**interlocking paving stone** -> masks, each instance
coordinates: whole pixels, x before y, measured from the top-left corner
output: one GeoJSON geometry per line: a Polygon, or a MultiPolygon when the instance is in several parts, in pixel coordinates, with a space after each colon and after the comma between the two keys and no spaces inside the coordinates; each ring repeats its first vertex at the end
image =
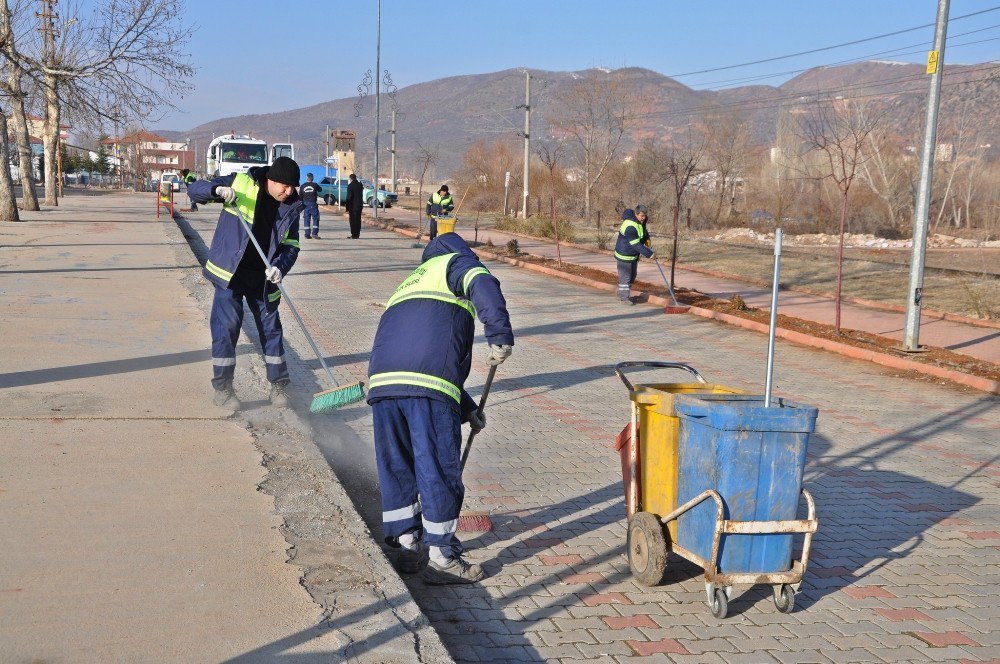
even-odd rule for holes
{"type": "MultiPolygon", "coordinates": [[[[813,541],[813,556],[792,615],[777,614],[767,589],[734,588],[728,619],[719,622],[709,614],[700,569],[671,555],[665,584],[651,589],[632,581],[625,555],[625,524],[620,461],[611,443],[630,417],[627,392],[612,370],[617,361],[641,359],[686,361],[699,369],[708,379],[761,393],[766,359],[766,337],[691,316],[664,316],[656,306],[619,307],[614,296],[487,260],[502,283],[517,337],[514,354],[498,371],[489,402],[489,427],[477,438],[466,473],[468,509],[489,509],[495,528],[490,534],[464,536],[473,560],[484,562],[490,577],[479,585],[442,589],[426,586],[416,576],[405,581],[457,661],[479,661],[485,653],[499,661],[528,657],[530,661],[754,661],[846,661],[927,661],[974,659],[996,644],[995,590],[1000,553],[996,445],[1000,428],[999,398],[779,341],[775,363],[776,394],[820,408],[803,481],[815,498],[821,527],[813,541]],[[585,650],[572,643],[548,646],[539,636],[554,632],[610,638],[635,629],[639,633],[607,644],[652,643],[673,637],[692,654],[666,653],[644,656],[585,650]],[[900,631],[910,625],[922,633],[957,632],[984,646],[932,646],[900,631]],[[605,620],[648,615],[659,628],[611,629],[605,620]],[[480,621],[505,629],[475,630],[480,621]],[[995,611],[976,623],[977,611],[995,611]],[[472,632],[452,629],[470,623],[472,632]],[[911,609],[933,620],[916,619],[911,609]]],[[[338,378],[363,378],[380,306],[420,259],[409,239],[366,228],[360,242],[334,240],[305,246],[286,284],[314,328],[338,378]]],[[[359,466],[371,473],[371,410],[359,403],[327,418],[358,439],[359,466]]],[[[311,383],[319,368],[290,318],[284,324],[296,383],[311,383]]],[[[477,398],[487,370],[482,336],[478,338],[467,388],[477,398]]],[[[683,380],[681,372],[633,371],[635,382],[683,380]]],[[[215,216],[191,224],[210,240],[215,216]]]]}

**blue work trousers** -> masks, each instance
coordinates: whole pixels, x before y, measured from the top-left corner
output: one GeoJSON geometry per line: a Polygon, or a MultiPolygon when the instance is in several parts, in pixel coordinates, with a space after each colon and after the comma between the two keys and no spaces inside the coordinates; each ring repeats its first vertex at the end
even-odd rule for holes
{"type": "Polygon", "coordinates": [[[423,397],[384,398],[372,404],[377,467],[382,501],[384,537],[389,541],[411,531],[422,530],[424,544],[460,551],[461,545],[455,536],[464,495],[460,464],[461,420],[458,409],[442,401],[423,397]]]}
{"type": "Polygon", "coordinates": [[[287,382],[289,377],[283,346],[283,333],[278,311],[280,293],[276,286],[266,281],[263,271],[237,270],[226,289],[216,285],[210,320],[212,339],[213,376],[212,383],[216,389],[222,389],[233,380],[236,358],[236,348],[244,316],[243,302],[244,298],[254,319],[263,350],[268,380],[273,383],[287,382]]]}
{"type": "Polygon", "coordinates": [[[616,260],[617,265],[618,283],[617,291],[620,300],[624,302],[629,298],[632,284],[636,281],[637,274],[638,260],[632,261],[628,261],[616,260]]]}
{"type": "Polygon", "coordinates": [[[304,234],[308,237],[312,235],[318,235],[319,231],[319,222],[320,216],[317,202],[303,204],[303,224],[304,234]],[[312,223],[310,226],[310,219],[312,223]]]}

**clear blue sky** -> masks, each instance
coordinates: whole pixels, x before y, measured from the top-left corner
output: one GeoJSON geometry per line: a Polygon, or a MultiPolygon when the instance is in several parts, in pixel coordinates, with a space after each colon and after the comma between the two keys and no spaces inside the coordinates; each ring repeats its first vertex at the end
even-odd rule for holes
{"type": "MultiPolygon", "coordinates": [[[[453,1],[381,0],[381,62],[399,88],[438,78],[523,67],[558,71],[639,66],[668,75],[693,88],[716,88],[748,83],[779,84],[794,76],[793,72],[745,83],[733,79],[776,74],[858,58],[924,63],[934,35],[931,27],[828,50],[750,66],[688,76],[680,74],[762,60],[854,41],[934,23],[938,0],[740,0],[665,0],[602,2],[587,0],[486,2],[478,0],[453,1]]],[[[242,114],[281,111],[354,95],[366,70],[375,68],[377,0],[286,2],[267,0],[187,0],[190,19],[198,28],[189,49],[197,72],[192,93],[177,103],[181,110],[151,124],[155,128],[183,130],[214,119],[242,114]]],[[[1000,7],[1000,0],[952,0],[946,64],[1000,60],[1000,9],[958,20],[960,16],[1000,7]]]]}

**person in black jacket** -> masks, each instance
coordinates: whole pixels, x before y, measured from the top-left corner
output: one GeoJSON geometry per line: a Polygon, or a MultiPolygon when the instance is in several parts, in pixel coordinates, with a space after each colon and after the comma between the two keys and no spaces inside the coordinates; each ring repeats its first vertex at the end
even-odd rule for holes
{"type": "Polygon", "coordinates": [[[319,233],[319,222],[320,216],[318,206],[318,196],[320,192],[320,186],[313,181],[314,177],[312,173],[307,173],[307,182],[302,184],[299,188],[299,196],[303,204],[303,212],[305,239],[321,239],[319,233]]]}
{"type": "Polygon", "coordinates": [[[356,175],[352,173],[349,177],[350,182],[347,187],[346,200],[346,206],[349,215],[350,233],[350,239],[358,239],[360,235],[362,210],[364,206],[364,187],[357,179],[356,175]]]}
{"type": "Polygon", "coordinates": [[[427,244],[421,265],[402,282],[388,301],[378,326],[370,359],[368,400],[373,410],[375,446],[382,505],[383,533],[389,546],[400,550],[395,564],[401,573],[424,572],[424,581],[431,584],[472,583],[484,578],[482,568],[461,558],[462,548],[455,535],[464,495],[460,464],[461,424],[467,421],[476,432],[485,427],[485,415],[481,419],[475,402],[463,387],[470,371],[476,317],[482,321],[489,348],[486,363],[499,366],[511,353],[514,337],[499,281],[489,272],[460,236],[452,232],[442,234],[427,244]]]}

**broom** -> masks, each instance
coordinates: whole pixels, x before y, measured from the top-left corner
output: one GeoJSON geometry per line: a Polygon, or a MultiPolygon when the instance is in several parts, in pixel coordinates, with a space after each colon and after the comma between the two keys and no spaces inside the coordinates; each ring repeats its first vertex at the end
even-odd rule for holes
{"type": "MultiPolygon", "coordinates": [[[[329,412],[364,398],[363,384],[356,382],[340,387],[317,346],[283,285],[279,282],[277,286],[281,294],[298,323],[317,358],[325,371],[332,387],[313,395],[310,412],[317,413],[329,412]]],[[[251,230],[251,224],[246,221],[238,207],[234,206],[226,206],[230,211],[235,211],[244,229],[263,262],[269,270],[271,265],[251,230]]]]}
{"type": "Polygon", "coordinates": [[[690,306],[682,305],[678,302],[673,289],[664,272],[658,258],[654,258],[654,260],[673,300],[674,304],[665,306],[664,311],[665,314],[676,314],[685,313],[690,310],[690,306]]]}
{"type": "MultiPolygon", "coordinates": [[[[459,514],[458,530],[466,532],[488,532],[492,530],[492,523],[488,513],[480,511],[466,511],[459,514]]],[[[480,399],[477,411],[480,417],[482,416],[487,398],[498,366],[492,365],[489,370],[483,393],[480,399]]],[[[464,471],[475,436],[478,431],[472,430],[469,435],[461,456],[461,470],[464,471]]]]}

